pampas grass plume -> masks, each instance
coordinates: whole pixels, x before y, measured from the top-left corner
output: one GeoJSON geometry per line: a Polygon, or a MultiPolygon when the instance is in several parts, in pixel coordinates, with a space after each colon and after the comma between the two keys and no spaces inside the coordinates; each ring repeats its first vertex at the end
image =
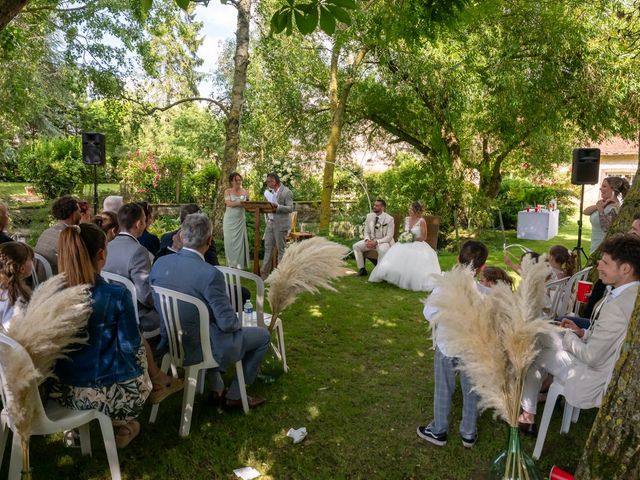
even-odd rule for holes
{"type": "Polygon", "coordinates": [[[509,286],[500,282],[489,290],[486,295],[481,295],[474,278],[474,273],[469,267],[457,266],[438,279],[438,289],[429,303],[440,310],[433,320],[435,335],[444,341],[452,355],[460,359],[459,368],[467,374],[480,397],[479,405],[481,409],[491,408],[500,417],[512,426],[517,426],[524,376],[538,353],[538,336],[556,331],[557,327],[542,318],[542,309],[545,303],[545,282],[550,269],[543,256],[537,263],[526,257],[522,261],[521,281],[516,292],[512,292],[509,286]]]}
{"type": "Polygon", "coordinates": [[[267,296],[273,316],[271,324],[272,326],[283,310],[294,302],[299,294],[304,291],[316,293],[322,288],[336,291],[329,282],[343,273],[343,258],[348,252],[348,248],[319,236],[292,244],[286,249],[282,260],[278,266],[270,275],[265,282],[269,287],[267,296]]]}

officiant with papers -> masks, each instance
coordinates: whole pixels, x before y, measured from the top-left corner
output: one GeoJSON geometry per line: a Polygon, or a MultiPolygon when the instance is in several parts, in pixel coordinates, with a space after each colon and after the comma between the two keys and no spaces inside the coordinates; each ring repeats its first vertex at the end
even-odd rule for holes
{"type": "Polygon", "coordinates": [[[268,189],[264,193],[265,199],[273,205],[276,210],[272,213],[267,214],[268,217],[264,235],[264,255],[261,273],[263,279],[270,274],[272,266],[272,253],[274,244],[278,251],[278,263],[283,259],[286,238],[291,225],[290,215],[293,210],[293,195],[290,189],[281,184],[279,176],[275,172],[271,172],[267,175],[266,182],[268,189]]]}

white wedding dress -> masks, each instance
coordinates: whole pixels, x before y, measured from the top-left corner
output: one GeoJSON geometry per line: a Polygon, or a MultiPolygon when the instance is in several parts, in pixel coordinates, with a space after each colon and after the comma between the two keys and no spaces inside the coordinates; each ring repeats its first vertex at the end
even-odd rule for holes
{"type": "MultiPolygon", "coordinates": [[[[408,243],[395,243],[382,258],[372,272],[369,278],[369,282],[378,282],[385,281],[404,289],[415,291],[431,291],[434,286],[434,276],[441,274],[441,270],[436,251],[421,238],[421,223],[425,219],[421,219],[410,229],[415,241],[408,243]]],[[[405,231],[408,231],[409,220],[408,217],[405,221],[405,231]]]]}

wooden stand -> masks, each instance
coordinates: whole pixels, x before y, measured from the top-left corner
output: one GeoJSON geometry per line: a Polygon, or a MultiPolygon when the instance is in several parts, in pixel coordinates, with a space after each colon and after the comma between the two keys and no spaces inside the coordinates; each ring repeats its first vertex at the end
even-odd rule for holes
{"type": "Polygon", "coordinates": [[[274,212],[276,209],[271,203],[264,201],[247,201],[242,203],[243,208],[248,212],[253,212],[255,217],[254,228],[254,239],[253,262],[253,273],[260,275],[260,262],[259,258],[260,240],[260,224],[261,214],[274,212]]]}

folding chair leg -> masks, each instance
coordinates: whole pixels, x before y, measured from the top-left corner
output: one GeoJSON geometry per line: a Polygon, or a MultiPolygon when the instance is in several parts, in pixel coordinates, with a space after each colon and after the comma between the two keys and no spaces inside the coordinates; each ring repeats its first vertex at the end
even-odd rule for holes
{"type": "Polygon", "coordinates": [[[100,426],[106,453],[111,474],[112,480],[121,480],[121,475],[119,462],[113,426],[110,418],[105,415],[99,415],[98,419],[100,426]]]}
{"type": "Polygon", "coordinates": [[[20,480],[21,478],[22,462],[21,437],[14,432],[12,442],[11,454],[8,480],[20,480]]]}
{"type": "Polygon", "coordinates": [[[242,404],[243,408],[245,414],[249,412],[249,408],[245,382],[242,361],[238,361],[236,364],[236,377],[240,391],[242,404]]]}
{"type": "Polygon", "coordinates": [[[571,420],[571,423],[577,423],[578,419],[579,419],[580,409],[581,408],[573,407],[573,412],[571,420]]]}
{"type": "Polygon", "coordinates": [[[573,414],[574,407],[573,407],[565,400],[565,402],[561,426],[560,433],[567,434],[569,431],[573,414]]]}
{"type": "Polygon", "coordinates": [[[10,430],[7,424],[6,424],[4,416],[0,415],[0,467],[2,466],[2,462],[4,457],[4,451],[5,451],[9,433],[10,430]]]}
{"type": "Polygon", "coordinates": [[[284,335],[282,324],[278,323],[276,326],[276,331],[278,343],[278,347],[279,349],[284,371],[286,374],[289,370],[286,358],[284,335]]]}
{"type": "Polygon", "coordinates": [[[555,404],[558,397],[563,391],[563,387],[555,383],[553,383],[550,387],[548,392],[542,417],[539,428],[536,442],[532,457],[539,460],[544,443],[555,404]]]}
{"type": "Polygon", "coordinates": [[[185,372],[185,381],[186,383],[184,389],[182,411],[179,433],[180,437],[186,437],[189,435],[195,397],[197,380],[199,376],[199,370],[195,370],[188,367],[185,372]]]}
{"type": "Polygon", "coordinates": [[[80,436],[80,442],[82,455],[92,455],[91,443],[90,432],[90,426],[88,422],[78,428],[80,436]]]}
{"type": "Polygon", "coordinates": [[[203,369],[199,371],[197,378],[198,378],[197,385],[197,393],[201,395],[204,393],[205,383],[205,375],[206,371],[207,370],[203,369]]]}

